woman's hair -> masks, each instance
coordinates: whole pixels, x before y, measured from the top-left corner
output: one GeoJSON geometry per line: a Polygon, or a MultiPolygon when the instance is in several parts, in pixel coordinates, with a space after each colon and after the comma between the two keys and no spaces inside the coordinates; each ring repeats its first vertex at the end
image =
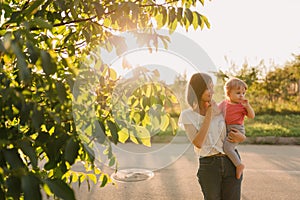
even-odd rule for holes
{"type": "Polygon", "coordinates": [[[236,89],[245,88],[246,91],[248,88],[247,84],[243,81],[237,78],[231,78],[225,83],[224,87],[224,91],[227,98],[228,97],[230,92],[232,89],[236,89]]]}
{"type": "Polygon", "coordinates": [[[193,107],[196,102],[199,106],[199,103],[204,92],[209,88],[206,86],[212,82],[212,79],[208,74],[204,73],[195,73],[197,74],[193,74],[189,82],[187,92],[187,101],[190,106],[193,107]]]}

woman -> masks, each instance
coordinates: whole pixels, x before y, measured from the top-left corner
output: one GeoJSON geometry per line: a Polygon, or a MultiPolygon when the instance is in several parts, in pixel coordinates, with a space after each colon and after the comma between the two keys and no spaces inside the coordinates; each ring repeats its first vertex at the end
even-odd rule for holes
{"type": "MultiPolygon", "coordinates": [[[[212,99],[213,92],[213,83],[211,78],[208,74],[202,73],[196,73],[191,77],[187,93],[187,101],[191,108],[183,111],[180,116],[179,121],[179,125],[184,128],[189,138],[193,143],[195,152],[199,157],[199,167],[197,175],[205,200],[239,200],[241,193],[241,186],[242,176],[240,179],[236,179],[235,167],[228,157],[223,153],[223,144],[226,134],[226,128],[224,119],[216,104],[212,99]]],[[[234,129],[228,133],[228,142],[241,142],[245,140],[245,136],[236,129],[234,129]]]]}

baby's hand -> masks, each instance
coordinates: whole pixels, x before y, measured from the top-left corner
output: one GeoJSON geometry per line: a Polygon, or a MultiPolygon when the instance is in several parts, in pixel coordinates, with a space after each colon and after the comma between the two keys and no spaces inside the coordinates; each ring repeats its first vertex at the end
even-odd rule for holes
{"type": "Polygon", "coordinates": [[[249,106],[249,101],[246,99],[245,99],[241,101],[241,104],[245,107],[249,106]]]}

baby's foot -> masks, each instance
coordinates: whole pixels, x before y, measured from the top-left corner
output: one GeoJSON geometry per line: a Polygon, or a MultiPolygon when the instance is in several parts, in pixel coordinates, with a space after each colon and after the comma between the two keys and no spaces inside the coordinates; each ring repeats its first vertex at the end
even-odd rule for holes
{"type": "Polygon", "coordinates": [[[237,166],[236,169],[236,178],[239,179],[240,179],[242,174],[245,167],[244,164],[241,164],[237,166]]]}

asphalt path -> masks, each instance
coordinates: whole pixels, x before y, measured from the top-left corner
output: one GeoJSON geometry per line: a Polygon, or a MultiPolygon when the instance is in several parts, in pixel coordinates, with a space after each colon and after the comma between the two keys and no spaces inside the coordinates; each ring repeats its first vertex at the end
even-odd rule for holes
{"type": "MultiPolygon", "coordinates": [[[[146,200],[154,199],[161,200],[199,200],[203,199],[200,187],[197,181],[196,174],[198,166],[198,160],[193,151],[192,145],[186,148],[185,144],[174,144],[167,150],[171,154],[161,153],[161,157],[155,156],[146,160],[153,159],[153,163],[158,163],[154,172],[154,176],[150,179],[145,181],[131,182],[115,182],[115,185],[110,184],[102,188],[97,185],[90,185],[90,192],[87,188],[87,184],[83,184],[80,188],[73,186],[76,193],[76,198],[80,200],[146,200]],[[176,154],[177,149],[186,150],[180,155],[176,154]],[[168,160],[168,164],[161,162],[163,160],[168,160]],[[170,162],[170,157],[173,157],[170,162]]],[[[245,165],[244,177],[242,185],[242,200],[296,200],[300,199],[300,145],[252,145],[240,144],[238,149],[245,165]]],[[[141,167],[140,159],[134,165],[134,159],[119,155],[120,163],[131,163],[132,167],[136,166],[141,167]]],[[[109,174],[113,174],[114,170],[104,165],[102,170],[109,174]]],[[[153,144],[152,148],[160,149],[165,144],[153,144]]],[[[131,148],[135,149],[135,147],[127,144],[128,148],[126,151],[131,148]]],[[[144,156],[151,154],[151,152],[145,152],[144,156]]],[[[150,164],[145,166],[153,166],[149,160],[150,164]]]]}

